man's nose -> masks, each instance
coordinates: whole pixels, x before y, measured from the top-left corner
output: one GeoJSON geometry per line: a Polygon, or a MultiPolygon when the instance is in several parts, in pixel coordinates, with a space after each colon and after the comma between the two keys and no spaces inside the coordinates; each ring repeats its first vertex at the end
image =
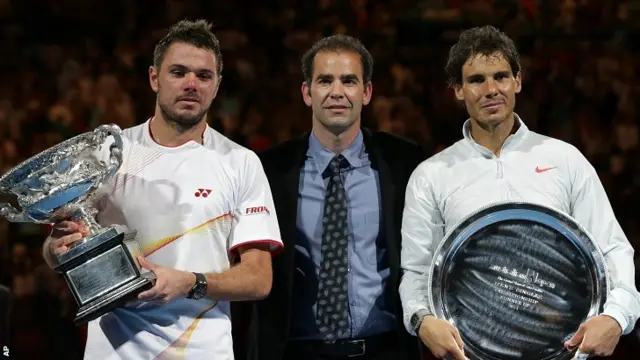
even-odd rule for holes
{"type": "Polygon", "coordinates": [[[342,97],[344,94],[344,87],[341,81],[334,81],[330,89],[330,96],[333,97],[342,97]]]}
{"type": "Polygon", "coordinates": [[[187,73],[185,76],[185,90],[189,90],[193,91],[197,90],[197,78],[195,74],[193,73],[187,73]]]}
{"type": "Polygon", "coordinates": [[[493,79],[488,79],[485,83],[485,89],[484,93],[485,93],[487,97],[492,97],[498,94],[498,86],[497,82],[493,79]]]}

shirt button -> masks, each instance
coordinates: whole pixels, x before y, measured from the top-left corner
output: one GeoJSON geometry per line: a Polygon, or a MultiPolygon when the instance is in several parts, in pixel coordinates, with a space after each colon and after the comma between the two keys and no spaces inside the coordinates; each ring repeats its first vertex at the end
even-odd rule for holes
{"type": "Polygon", "coordinates": [[[355,301],[351,301],[351,306],[355,306],[356,304],[356,302],[355,301]]]}

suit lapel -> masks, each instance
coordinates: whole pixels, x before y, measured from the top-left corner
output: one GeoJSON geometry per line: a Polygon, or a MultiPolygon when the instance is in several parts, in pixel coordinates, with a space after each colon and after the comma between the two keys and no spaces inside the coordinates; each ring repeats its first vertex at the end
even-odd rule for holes
{"type": "Polygon", "coordinates": [[[287,241],[284,251],[281,255],[285,257],[286,266],[288,267],[289,281],[288,280],[289,300],[291,296],[295,259],[295,245],[297,233],[297,227],[298,195],[301,169],[304,165],[308,148],[308,138],[311,133],[307,132],[297,139],[297,143],[295,147],[295,153],[291,155],[291,161],[284,173],[282,184],[282,212],[278,214],[279,221],[283,223],[281,237],[287,241]]]}
{"type": "Polygon", "coordinates": [[[395,189],[391,171],[388,164],[382,155],[380,146],[377,142],[375,136],[367,129],[363,129],[365,144],[373,168],[378,171],[379,184],[381,196],[380,203],[380,224],[382,225],[380,229],[380,234],[385,236],[386,244],[389,250],[389,259],[393,272],[394,265],[399,263],[395,249],[395,236],[393,232],[394,226],[393,220],[394,216],[393,205],[395,201],[394,197],[395,189]]]}
{"type": "Polygon", "coordinates": [[[378,171],[378,176],[381,196],[380,203],[380,227],[378,239],[382,236],[386,246],[390,272],[389,282],[387,286],[387,298],[390,304],[395,304],[396,290],[398,287],[399,272],[400,256],[397,236],[394,231],[396,225],[394,216],[395,192],[395,182],[389,165],[383,156],[381,147],[378,143],[375,136],[367,129],[363,129],[364,140],[367,151],[370,157],[372,168],[378,171]]]}

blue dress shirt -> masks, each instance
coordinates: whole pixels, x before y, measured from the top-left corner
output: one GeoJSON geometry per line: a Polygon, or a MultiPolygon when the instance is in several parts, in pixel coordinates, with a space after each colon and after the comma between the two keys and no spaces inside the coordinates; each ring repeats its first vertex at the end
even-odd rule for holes
{"type": "MultiPolygon", "coordinates": [[[[347,160],[350,167],[342,173],[348,200],[349,218],[349,242],[348,255],[349,273],[348,277],[349,317],[351,333],[348,338],[356,339],[395,330],[396,322],[385,297],[385,288],[390,271],[386,254],[386,244],[377,243],[380,219],[380,189],[377,171],[372,168],[364,146],[363,135],[360,131],[355,141],[341,153],[347,160]]],[[[298,195],[297,230],[293,294],[292,317],[290,338],[300,340],[322,340],[315,321],[317,290],[317,278],[321,261],[322,213],[328,178],[323,178],[322,174],[335,154],[321,144],[312,132],[309,138],[309,146],[305,163],[301,170],[298,195]]]]}

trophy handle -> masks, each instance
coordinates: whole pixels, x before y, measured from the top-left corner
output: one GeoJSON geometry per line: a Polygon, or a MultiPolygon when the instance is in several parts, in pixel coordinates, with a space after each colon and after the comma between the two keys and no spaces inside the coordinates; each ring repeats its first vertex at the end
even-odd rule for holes
{"type": "Polygon", "coordinates": [[[15,210],[11,205],[7,204],[0,204],[0,216],[6,217],[15,212],[15,210]]]}
{"type": "Polygon", "coordinates": [[[105,172],[102,176],[102,179],[108,179],[115,175],[122,163],[123,141],[121,136],[122,132],[121,128],[114,124],[107,124],[97,127],[93,132],[93,143],[102,145],[106,137],[110,135],[114,138],[114,142],[110,145],[109,150],[110,150],[109,163],[105,172]]]}
{"type": "Polygon", "coordinates": [[[18,199],[16,195],[12,193],[8,193],[0,192],[0,216],[6,217],[18,211],[22,211],[18,199]]]}
{"type": "MultiPolygon", "coordinates": [[[[91,133],[91,143],[98,148],[104,145],[106,138],[111,135],[115,141],[109,145],[109,159],[106,168],[95,178],[94,187],[99,187],[105,182],[116,174],[122,164],[123,142],[121,134],[122,130],[116,124],[106,124],[98,127],[91,133]]],[[[69,208],[67,219],[73,221],[82,221],[89,229],[89,234],[83,240],[71,245],[70,248],[74,247],[105,230],[96,222],[95,217],[97,210],[89,205],[85,204],[75,204],[69,208]]]]}

